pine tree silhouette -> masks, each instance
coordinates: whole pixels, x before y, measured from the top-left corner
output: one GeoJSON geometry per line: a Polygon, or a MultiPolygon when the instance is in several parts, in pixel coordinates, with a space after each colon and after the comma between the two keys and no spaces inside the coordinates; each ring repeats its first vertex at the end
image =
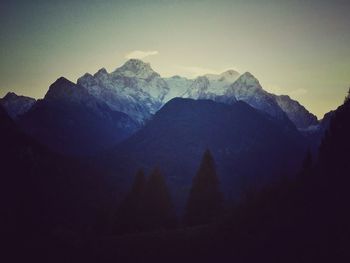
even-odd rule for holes
{"type": "Polygon", "coordinates": [[[192,187],[190,191],[186,208],[184,220],[186,225],[192,226],[194,225],[207,224],[215,221],[220,215],[222,211],[222,195],[219,188],[219,181],[216,172],[214,160],[209,150],[207,149],[204,154],[198,171],[196,175],[193,180],[192,187]]]}
{"type": "Polygon", "coordinates": [[[143,213],[142,205],[146,182],[145,177],[143,170],[139,170],[136,175],[131,190],[128,194],[123,202],[120,206],[117,213],[117,218],[115,224],[115,232],[119,234],[122,233],[138,232],[143,230],[143,223],[142,221],[143,213]]]}
{"type": "Polygon", "coordinates": [[[176,222],[175,214],[168,189],[164,178],[159,169],[155,168],[151,174],[146,184],[143,203],[143,217],[146,230],[153,230],[166,228],[170,228],[175,226],[176,222]]]}

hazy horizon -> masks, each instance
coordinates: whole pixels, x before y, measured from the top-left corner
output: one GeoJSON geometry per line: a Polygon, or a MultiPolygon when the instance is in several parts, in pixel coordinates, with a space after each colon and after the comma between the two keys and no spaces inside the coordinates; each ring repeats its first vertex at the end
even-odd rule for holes
{"type": "Polygon", "coordinates": [[[329,1],[260,1],[175,1],[155,0],[146,2],[142,1],[64,1],[53,3],[42,1],[5,1],[0,5],[1,11],[0,96],[2,97],[9,91],[36,98],[42,98],[51,84],[61,75],[73,81],[87,72],[94,73],[102,67],[106,68],[109,72],[120,66],[129,58],[136,57],[150,63],[153,69],[164,77],[179,75],[192,78],[207,73],[219,73],[229,69],[234,69],[241,73],[248,71],[258,78],[264,89],[272,93],[289,95],[298,101],[319,118],[342,103],[350,83],[350,35],[348,31],[350,24],[350,2],[341,0],[329,1]]]}

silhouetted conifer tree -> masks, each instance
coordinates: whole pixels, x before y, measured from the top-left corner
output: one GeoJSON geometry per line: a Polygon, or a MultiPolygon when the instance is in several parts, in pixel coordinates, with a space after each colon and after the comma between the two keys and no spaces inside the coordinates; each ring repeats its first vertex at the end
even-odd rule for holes
{"type": "Polygon", "coordinates": [[[165,228],[170,228],[175,226],[176,219],[175,214],[168,189],[165,180],[163,176],[157,167],[151,174],[146,184],[143,203],[144,203],[143,210],[143,217],[146,230],[153,230],[165,228]]]}
{"type": "Polygon", "coordinates": [[[117,213],[117,219],[115,225],[115,233],[125,233],[143,231],[143,221],[142,223],[143,211],[142,207],[143,205],[143,197],[145,189],[145,182],[146,184],[145,176],[143,170],[139,170],[136,175],[135,179],[130,191],[123,202],[120,206],[117,213]]]}
{"type": "Polygon", "coordinates": [[[204,154],[198,171],[196,175],[193,180],[192,187],[190,191],[186,208],[184,222],[185,220],[185,224],[190,226],[210,223],[215,221],[221,215],[222,209],[222,195],[219,188],[219,181],[216,172],[214,160],[209,150],[206,150],[204,154]]]}

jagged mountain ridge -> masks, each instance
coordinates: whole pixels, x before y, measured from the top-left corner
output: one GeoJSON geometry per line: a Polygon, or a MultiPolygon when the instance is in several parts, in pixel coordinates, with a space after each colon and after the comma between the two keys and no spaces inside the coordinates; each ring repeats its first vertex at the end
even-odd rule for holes
{"type": "Polygon", "coordinates": [[[208,98],[208,99],[224,95],[229,86],[233,83],[239,78],[240,74],[233,70],[229,70],[219,74],[207,74],[203,76],[200,76],[193,80],[185,93],[181,97],[187,98],[200,99],[208,98]]]}
{"type": "Polygon", "coordinates": [[[251,73],[247,72],[241,75],[232,69],[217,75],[213,74],[209,74],[192,79],[176,76],[169,78],[163,78],[151,68],[150,64],[136,59],[131,59],[111,73],[109,73],[103,68],[93,75],[87,74],[78,79],[78,83],[86,88],[93,95],[106,102],[112,109],[126,113],[135,120],[140,123],[144,123],[168,101],[173,98],[178,97],[198,99],[208,99],[232,102],[238,100],[244,101],[256,108],[265,112],[273,117],[282,118],[283,112],[299,128],[305,128],[311,125],[317,124],[317,118],[296,101],[287,96],[277,96],[266,91],[262,88],[259,82],[251,73]]]}
{"type": "MultiPolygon", "coordinates": [[[[243,100],[252,106],[269,114],[274,117],[280,117],[282,111],[286,114],[291,121],[300,129],[305,129],[310,126],[318,124],[317,118],[309,112],[298,102],[285,95],[278,96],[267,92],[262,88],[259,82],[251,73],[247,72],[241,75],[232,69],[219,74],[208,74],[192,79],[176,76],[169,78],[163,78],[151,68],[150,64],[136,59],[131,59],[109,74],[105,68],[101,69],[93,75],[87,73],[78,79],[77,84],[87,89],[88,93],[109,106],[111,110],[122,112],[130,116],[133,120],[142,125],[164,105],[168,101],[176,97],[180,97],[198,99],[208,99],[231,102],[238,100],[243,100]]],[[[35,103],[34,99],[18,96],[10,93],[0,101],[13,118],[28,111],[35,103]]]]}
{"type": "MultiPolygon", "coordinates": [[[[217,75],[209,74],[192,79],[176,76],[169,78],[163,78],[151,68],[150,64],[135,59],[131,59],[109,74],[104,67],[93,75],[87,73],[74,84],[63,78],[58,79],[49,89],[43,100],[35,102],[29,98],[30,103],[23,103],[23,109],[19,121],[24,129],[31,135],[58,152],[78,154],[83,153],[92,153],[105,148],[111,147],[131,135],[147,122],[166,102],[175,97],[198,99],[207,99],[228,104],[232,104],[240,100],[245,102],[257,109],[279,120],[289,119],[301,130],[317,123],[316,117],[311,114],[301,105],[287,96],[276,96],[265,91],[255,77],[248,72],[241,75],[236,71],[230,70],[217,75]],[[82,134],[78,135],[79,130],[82,134]]],[[[11,102],[12,107],[21,109],[16,103],[23,97],[10,95],[1,100],[11,102]],[[8,97],[16,97],[12,101],[8,97]]],[[[17,113],[14,118],[21,114],[17,113]]]]}
{"type": "Polygon", "coordinates": [[[238,100],[244,101],[253,107],[274,117],[278,119],[282,119],[285,113],[279,106],[275,100],[273,96],[264,90],[261,86],[258,80],[250,73],[246,72],[239,77],[233,84],[229,86],[224,95],[226,98],[234,97],[238,100]]]}
{"type": "Polygon", "coordinates": [[[308,111],[297,101],[292,99],[286,95],[278,95],[272,94],[264,90],[257,79],[249,72],[247,72],[239,76],[231,83],[227,82],[219,87],[205,76],[196,78],[182,97],[198,99],[211,99],[229,103],[233,101],[241,100],[258,109],[274,117],[283,118],[283,113],[285,113],[292,122],[300,129],[304,129],[318,124],[317,117],[308,111]]]}
{"type": "Polygon", "coordinates": [[[285,95],[278,96],[270,93],[264,90],[258,80],[250,73],[248,72],[238,76],[233,83],[227,82],[219,86],[214,83],[205,76],[196,78],[190,85],[188,89],[181,97],[197,99],[211,99],[217,101],[229,103],[241,100],[247,103],[255,108],[264,112],[278,119],[283,119],[285,114],[296,126],[296,127],[301,129],[318,124],[317,118],[309,112],[298,102],[285,95]]]}

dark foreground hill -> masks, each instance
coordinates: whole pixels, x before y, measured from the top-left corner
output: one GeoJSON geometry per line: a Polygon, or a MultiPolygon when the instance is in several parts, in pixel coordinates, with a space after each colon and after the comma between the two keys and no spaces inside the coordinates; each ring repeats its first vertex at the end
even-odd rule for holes
{"type": "Polygon", "coordinates": [[[345,103],[336,110],[332,116],[329,127],[319,150],[319,158],[314,161],[310,158],[306,158],[296,178],[282,181],[251,194],[238,205],[233,207],[229,216],[219,224],[213,225],[206,225],[169,231],[165,231],[109,237],[95,240],[89,246],[96,261],[111,262],[118,260],[124,262],[256,262],[350,262],[350,252],[348,248],[350,241],[349,185],[350,165],[349,159],[350,153],[350,98],[348,97],[345,103]]]}
{"type": "Polygon", "coordinates": [[[283,175],[288,175],[294,173],[304,155],[306,146],[303,138],[289,121],[277,121],[255,109],[243,102],[238,102],[232,105],[228,105],[207,100],[197,100],[176,98],[170,101],[139,131],[102,158],[110,173],[123,177],[126,182],[131,181],[137,168],[143,168],[147,171],[157,166],[163,171],[176,199],[182,199],[186,197],[190,184],[205,149],[210,149],[214,156],[223,191],[230,197],[238,197],[240,192],[252,187],[259,187],[283,175]]]}
{"type": "MultiPolygon", "coordinates": [[[[105,205],[104,199],[110,190],[103,182],[112,182],[101,173],[97,176],[87,166],[84,170],[78,162],[52,153],[32,139],[22,133],[0,106],[0,136],[1,178],[1,233],[6,242],[4,252],[12,257],[8,261],[18,262],[20,257],[41,262],[177,262],[212,262],[216,261],[253,262],[348,262],[349,256],[348,246],[350,229],[349,202],[349,156],[350,148],[348,135],[350,131],[349,126],[350,107],[349,98],[333,115],[319,152],[319,158],[316,162],[306,161],[295,179],[286,180],[275,185],[256,192],[231,209],[231,213],[219,224],[172,230],[116,236],[107,236],[100,232],[98,236],[93,232],[97,211],[105,205]],[[13,250],[6,249],[9,245],[13,250]]],[[[169,112],[173,114],[189,106],[198,121],[202,107],[199,113],[196,109],[197,103],[206,105],[213,102],[204,101],[180,100],[180,109],[176,107],[164,108],[165,113],[169,112]]],[[[264,115],[256,118],[269,127],[286,127],[274,122],[265,122],[264,115]]],[[[246,113],[252,110],[244,104],[237,103],[236,107],[246,113]]],[[[215,102],[213,106],[208,106],[207,112],[217,112],[212,107],[223,107],[215,102]]],[[[179,124],[176,120],[180,115],[173,115],[167,122],[179,124]]],[[[293,138],[293,131],[285,130],[287,138],[293,138]]],[[[184,121],[181,127],[193,126],[189,121],[184,121]]],[[[162,135],[152,129],[149,134],[162,135]]],[[[182,131],[175,126],[170,126],[177,132],[182,131]]],[[[256,114],[250,113],[250,119],[256,114]]],[[[200,134],[201,129],[194,129],[200,134]]],[[[162,121],[167,121],[156,115],[162,121]]]]}

